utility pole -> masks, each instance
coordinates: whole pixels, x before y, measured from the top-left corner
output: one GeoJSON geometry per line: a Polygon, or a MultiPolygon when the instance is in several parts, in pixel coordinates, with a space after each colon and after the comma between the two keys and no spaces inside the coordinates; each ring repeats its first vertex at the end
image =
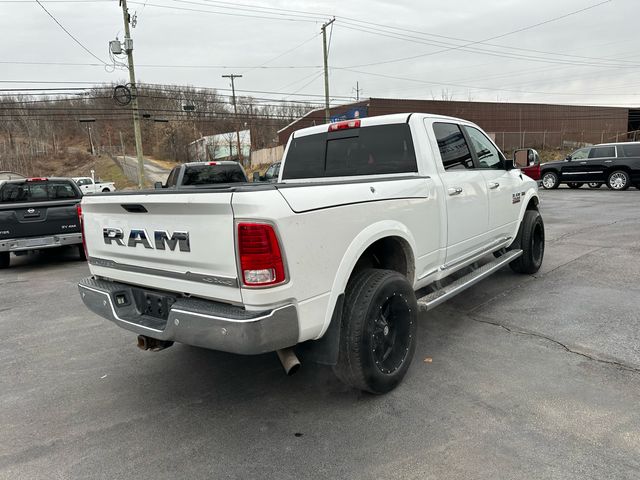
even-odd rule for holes
{"type": "Polygon", "coordinates": [[[329,88],[328,65],[328,55],[326,33],[326,28],[334,22],[336,18],[334,18],[326,23],[322,25],[321,29],[323,38],[323,48],[324,70],[325,96],[325,118],[326,124],[330,122],[329,95],[329,88]]]}
{"type": "Polygon", "coordinates": [[[237,78],[242,78],[242,75],[231,74],[229,75],[222,75],[223,78],[231,78],[232,94],[232,99],[234,110],[234,114],[236,118],[236,128],[237,150],[238,158],[240,159],[240,163],[243,164],[242,160],[241,146],[240,142],[239,127],[239,123],[237,115],[237,109],[235,92],[234,79],[237,78]]]}
{"type": "Polygon", "coordinates": [[[359,87],[359,83],[357,80],[356,85],[356,89],[355,87],[356,95],[356,101],[359,101],[360,90],[359,87]]]}
{"type": "Polygon", "coordinates": [[[139,112],[137,94],[133,56],[133,41],[130,36],[130,20],[126,0],[119,0],[122,7],[125,33],[124,43],[125,51],[127,55],[131,94],[132,98],[131,102],[133,115],[134,132],[136,149],[138,172],[138,187],[142,190],[144,183],[144,163],[139,112]]]}

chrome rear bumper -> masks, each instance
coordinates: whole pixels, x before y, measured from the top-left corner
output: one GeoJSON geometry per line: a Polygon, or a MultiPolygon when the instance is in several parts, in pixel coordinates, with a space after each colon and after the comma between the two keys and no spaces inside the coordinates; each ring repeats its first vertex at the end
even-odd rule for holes
{"type": "Polygon", "coordinates": [[[173,341],[210,349],[242,354],[259,354],[297,345],[299,332],[296,306],[290,304],[263,311],[248,311],[243,308],[217,302],[192,298],[182,298],[170,293],[144,289],[121,283],[97,279],[90,277],[81,281],[78,285],[82,300],[89,309],[101,316],[132,332],[161,340],[173,341]],[[168,300],[168,312],[162,318],[141,313],[145,307],[140,301],[150,294],[154,300],[160,298],[168,300]]]}

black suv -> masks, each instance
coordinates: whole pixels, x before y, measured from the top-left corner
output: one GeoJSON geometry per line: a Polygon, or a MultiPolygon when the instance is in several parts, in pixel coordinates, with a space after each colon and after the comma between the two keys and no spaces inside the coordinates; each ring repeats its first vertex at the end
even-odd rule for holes
{"type": "Polygon", "coordinates": [[[556,189],[561,183],[565,183],[571,188],[579,188],[586,183],[592,188],[598,188],[604,183],[612,190],[625,190],[632,185],[640,189],[640,142],[627,142],[596,145],[579,149],[567,156],[565,160],[545,163],[541,165],[541,172],[542,186],[546,189],[556,189]]]}

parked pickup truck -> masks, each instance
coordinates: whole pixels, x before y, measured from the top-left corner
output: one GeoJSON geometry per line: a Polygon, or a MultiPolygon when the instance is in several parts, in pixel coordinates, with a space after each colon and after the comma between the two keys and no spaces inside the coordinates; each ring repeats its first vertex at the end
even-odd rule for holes
{"type": "Polygon", "coordinates": [[[80,189],[83,194],[91,194],[101,192],[111,192],[116,190],[114,182],[96,182],[90,177],[74,177],[73,179],[76,183],[80,189]]]}
{"type": "Polygon", "coordinates": [[[156,181],[155,188],[197,188],[204,187],[216,184],[246,182],[248,181],[245,171],[239,163],[235,161],[214,161],[210,162],[193,162],[182,164],[173,168],[170,173],[165,184],[156,181]]]}
{"type": "Polygon", "coordinates": [[[229,184],[195,190],[160,190],[85,197],[81,207],[91,275],[79,283],[79,291],[87,308],[138,335],[138,347],[158,351],[176,342],[246,355],[276,351],[288,373],[298,368],[298,358],[332,365],[337,376],[349,386],[378,394],[391,390],[404,378],[416,347],[418,311],[431,309],[507,264],[516,272],[531,274],[541,268],[545,235],[536,182],[522,174],[479,127],[462,119],[414,113],[389,115],[316,126],[294,132],[286,147],[278,183],[229,184]]]}
{"type": "Polygon", "coordinates": [[[78,210],[82,195],[76,184],[69,178],[28,178],[26,179],[5,181],[0,186],[0,268],[10,267],[10,252],[18,255],[25,254],[31,251],[71,245],[76,247],[82,259],[85,259],[78,210]]]}

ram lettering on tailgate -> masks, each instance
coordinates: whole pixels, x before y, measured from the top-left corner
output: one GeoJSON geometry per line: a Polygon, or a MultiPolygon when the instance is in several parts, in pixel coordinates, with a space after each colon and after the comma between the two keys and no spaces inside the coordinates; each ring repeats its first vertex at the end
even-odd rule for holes
{"type": "MultiPolygon", "coordinates": [[[[123,230],[119,228],[107,227],[103,229],[103,235],[104,243],[110,245],[116,244],[122,246],[135,247],[140,244],[149,249],[154,249],[149,240],[149,237],[145,229],[133,229],[130,231],[125,244],[125,236],[123,230]]],[[[189,232],[183,231],[175,231],[170,237],[168,231],[153,231],[153,240],[156,250],[166,250],[167,245],[172,252],[178,246],[180,252],[190,252],[190,247],[189,232]]]]}

